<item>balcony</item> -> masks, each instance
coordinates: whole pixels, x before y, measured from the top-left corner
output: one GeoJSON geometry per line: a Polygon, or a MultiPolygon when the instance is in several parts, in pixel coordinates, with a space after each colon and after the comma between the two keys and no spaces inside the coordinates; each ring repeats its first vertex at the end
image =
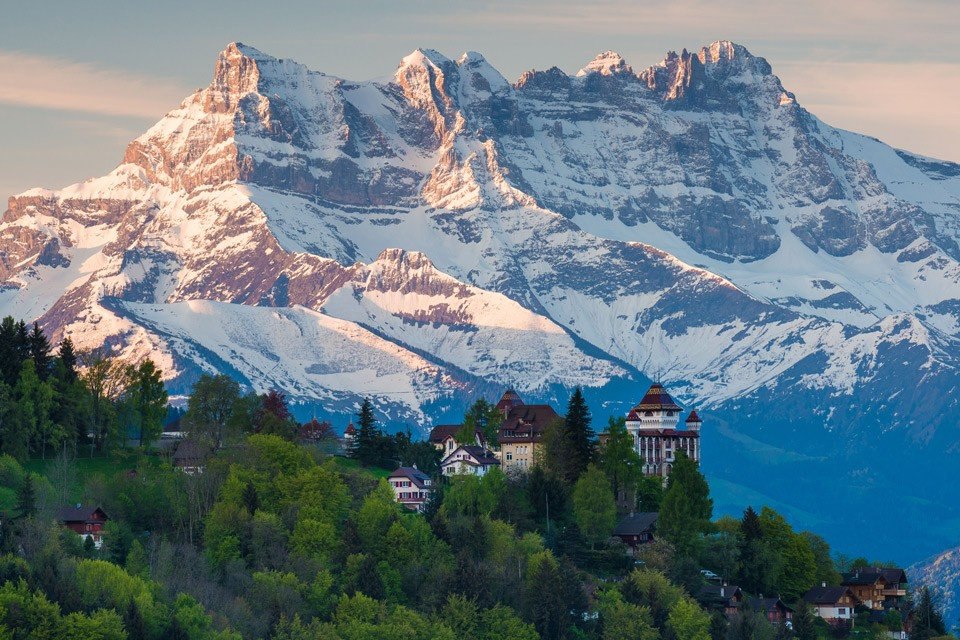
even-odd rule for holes
{"type": "Polygon", "coordinates": [[[905,589],[892,587],[886,587],[881,592],[884,597],[905,597],[907,593],[905,589]]]}

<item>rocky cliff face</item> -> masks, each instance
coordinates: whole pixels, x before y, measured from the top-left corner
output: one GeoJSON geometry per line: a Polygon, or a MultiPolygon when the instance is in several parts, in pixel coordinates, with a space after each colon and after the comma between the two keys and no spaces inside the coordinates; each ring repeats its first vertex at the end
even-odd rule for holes
{"type": "MultiPolygon", "coordinates": [[[[329,411],[347,411],[363,396],[373,396],[391,421],[424,423],[460,406],[471,394],[506,384],[549,399],[578,384],[587,387],[598,411],[613,412],[634,400],[644,375],[658,375],[683,398],[707,408],[717,427],[706,469],[723,479],[732,509],[739,500],[768,501],[781,474],[754,463],[770,459],[814,465],[824,477],[802,494],[785,482],[798,518],[810,520],[811,497],[838,476],[849,501],[889,487],[898,455],[954,457],[960,449],[955,397],[960,331],[960,166],[891,149],[875,139],[832,128],[804,109],[763,60],[736,44],[720,41],[694,52],[669,53],[662,62],[638,72],[616,52],[604,52],[571,77],[557,68],[528,72],[512,84],[474,51],[453,60],[427,49],[403,58],[390,81],[357,83],[329,76],[235,43],[218,56],[212,81],[130,144],[119,167],[107,176],[53,192],[37,189],[12,197],[0,224],[0,312],[35,319],[87,349],[105,344],[133,358],[151,353],[169,373],[173,390],[183,390],[200,371],[226,370],[254,388],[280,387],[299,400],[322,403],[329,411]]],[[[944,498],[918,478],[895,486],[907,503],[944,498]]]]}

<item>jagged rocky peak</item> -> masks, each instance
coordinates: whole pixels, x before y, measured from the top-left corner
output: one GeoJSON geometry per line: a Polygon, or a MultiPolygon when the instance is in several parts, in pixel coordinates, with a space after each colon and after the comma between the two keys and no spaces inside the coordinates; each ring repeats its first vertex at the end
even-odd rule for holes
{"type": "Polygon", "coordinates": [[[259,62],[276,61],[273,57],[267,55],[254,48],[239,42],[232,42],[218,56],[215,67],[214,76],[211,88],[234,96],[257,91],[260,78],[259,62]]]}
{"type": "Polygon", "coordinates": [[[482,54],[474,51],[467,51],[458,58],[457,63],[462,75],[468,78],[472,89],[486,90],[492,93],[508,89],[510,84],[495,67],[490,64],[482,54]]]}
{"type": "Polygon", "coordinates": [[[595,73],[606,76],[621,74],[632,74],[633,70],[619,53],[609,50],[598,55],[586,65],[578,71],[576,75],[580,77],[595,73]]]}
{"type": "Polygon", "coordinates": [[[680,53],[669,51],[661,62],[637,74],[649,88],[658,93],[667,101],[683,106],[700,108],[710,106],[724,110],[738,109],[737,101],[730,93],[738,85],[768,84],[777,92],[778,100],[781,94],[786,95],[792,100],[793,96],[783,91],[778,79],[772,75],[772,69],[765,59],[753,55],[743,46],[727,40],[718,40],[693,52],[683,49],[680,53]]]}
{"type": "Polygon", "coordinates": [[[518,89],[526,91],[533,91],[539,93],[548,93],[556,91],[566,91],[570,86],[570,77],[556,65],[544,71],[540,71],[533,69],[524,72],[517,81],[514,86],[518,89]]]}
{"type": "Polygon", "coordinates": [[[438,73],[442,72],[445,67],[453,64],[451,60],[442,54],[435,50],[426,48],[418,48],[403,58],[402,58],[395,74],[395,78],[399,78],[406,75],[410,70],[427,69],[431,69],[438,73]]]}

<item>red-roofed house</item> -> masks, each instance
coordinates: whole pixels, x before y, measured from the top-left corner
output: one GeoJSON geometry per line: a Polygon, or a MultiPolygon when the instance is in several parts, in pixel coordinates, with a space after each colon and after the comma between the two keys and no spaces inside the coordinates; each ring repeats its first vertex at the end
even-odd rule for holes
{"type": "Polygon", "coordinates": [[[109,518],[100,506],[84,505],[78,503],[73,506],[61,507],[57,513],[57,518],[63,525],[72,530],[85,539],[90,537],[98,550],[103,545],[103,532],[105,524],[109,518]]]}

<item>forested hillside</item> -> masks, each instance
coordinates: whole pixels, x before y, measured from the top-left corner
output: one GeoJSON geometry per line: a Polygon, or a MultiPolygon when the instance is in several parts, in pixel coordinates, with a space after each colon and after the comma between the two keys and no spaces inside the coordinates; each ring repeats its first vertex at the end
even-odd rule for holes
{"type": "MultiPolygon", "coordinates": [[[[75,355],[68,340],[52,349],[42,331],[7,319],[0,328],[4,380],[0,384],[0,497],[5,510],[0,531],[0,638],[191,638],[528,640],[542,639],[657,640],[815,639],[835,635],[800,598],[811,586],[839,581],[839,571],[870,564],[866,559],[832,558],[828,542],[813,533],[796,531],[772,508],[746,509],[742,518],[714,518],[708,483],[693,462],[679,455],[666,487],[640,473],[641,463],[620,420],[609,420],[605,445],[599,448],[582,393],[574,392],[564,417],[548,430],[542,458],[528,475],[437,476],[439,453],[431,444],[381,432],[369,402],[359,408],[357,439],[344,450],[329,432],[304,444],[303,429],[291,418],[282,394],[247,395],[227,376],[203,376],[194,387],[178,428],[204,452],[200,474],[177,471],[158,438],[167,415],[166,396],[152,362],[125,363],[103,354],[75,355]],[[771,623],[766,613],[746,604],[727,617],[707,593],[712,574],[754,596],[777,594],[795,612],[791,625],[771,623]],[[424,514],[404,511],[385,477],[395,465],[413,465],[434,476],[434,490],[424,514]],[[640,546],[634,556],[611,534],[619,517],[632,510],[659,511],[656,542],[640,546]],[[58,509],[75,504],[97,505],[108,515],[101,548],[61,525],[58,509]]],[[[943,622],[926,592],[915,598],[913,639],[943,636],[943,622]]],[[[894,621],[872,622],[867,615],[857,617],[856,638],[884,638],[894,621]]],[[[489,427],[490,404],[480,401],[466,417],[466,433],[489,427]]]]}

